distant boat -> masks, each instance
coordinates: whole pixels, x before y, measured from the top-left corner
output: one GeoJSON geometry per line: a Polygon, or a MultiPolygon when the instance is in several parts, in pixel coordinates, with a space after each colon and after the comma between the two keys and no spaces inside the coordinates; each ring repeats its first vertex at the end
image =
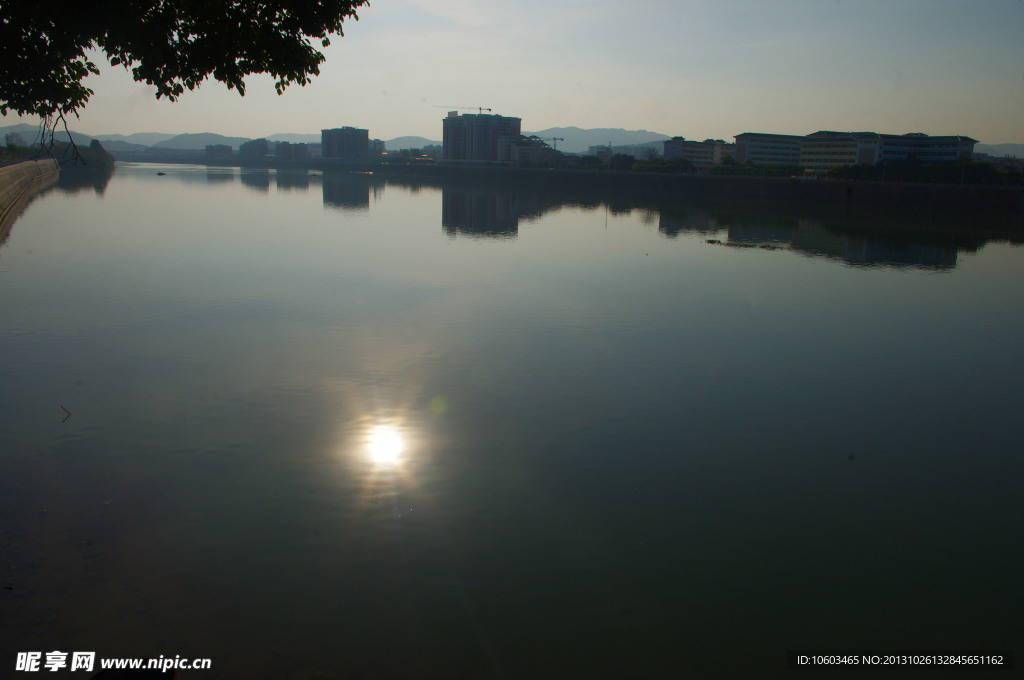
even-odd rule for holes
{"type": "Polygon", "coordinates": [[[159,176],[165,176],[166,174],[165,172],[161,171],[156,174],[159,176]]]}

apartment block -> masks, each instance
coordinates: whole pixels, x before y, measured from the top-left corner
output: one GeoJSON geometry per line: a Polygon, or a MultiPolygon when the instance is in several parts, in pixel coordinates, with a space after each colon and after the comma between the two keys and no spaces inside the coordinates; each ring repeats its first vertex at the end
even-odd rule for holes
{"type": "Polygon", "coordinates": [[[321,130],[322,157],[328,159],[363,160],[369,156],[369,143],[368,130],[346,126],[341,128],[321,130]]]}
{"type": "Polygon", "coordinates": [[[239,151],[240,157],[244,159],[263,159],[269,152],[269,142],[264,137],[240,144],[239,151]]]}
{"type": "Polygon", "coordinates": [[[450,111],[443,121],[443,157],[445,161],[512,162],[512,146],[519,141],[521,134],[521,119],[493,114],[473,114],[459,115],[457,111],[450,111]]]}

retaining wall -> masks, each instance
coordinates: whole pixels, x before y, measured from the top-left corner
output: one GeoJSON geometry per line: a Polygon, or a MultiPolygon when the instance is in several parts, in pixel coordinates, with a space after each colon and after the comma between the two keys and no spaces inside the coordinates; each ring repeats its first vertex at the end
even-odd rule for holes
{"type": "Polygon", "coordinates": [[[34,194],[56,182],[60,174],[59,166],[54,159],[26,161],[0,168],[0,235],[4,234],[34,194]]]}

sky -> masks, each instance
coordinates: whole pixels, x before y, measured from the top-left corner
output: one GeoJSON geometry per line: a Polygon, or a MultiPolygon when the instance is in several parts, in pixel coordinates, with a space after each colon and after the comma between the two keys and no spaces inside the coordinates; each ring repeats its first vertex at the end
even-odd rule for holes
{"type": "MultiPolygon", "coordinates": [[[[71,128],[90,135],[142,132],[211,133],[255,138],[280,133],[310,133],[347,125],[369,129],[371,138],[388,139],[409,134],[440,140],[442,119],[449,108],[475,114],[478,106],[521,119],[524,131],[560,127],[643,129],[688,139],[731,138],[745,131],[804,135],[819,130],[968,135],[986,144],[1024,143],[1024,0],[373,0],[326,50],[320,76],[305,87],[290,87],[279,97],[269,76],[249,77],[245,98],[212,80],[173,103],[155,99],[153,88],[133,81],[129,73],[95,54],[102,73],[87,80],[95,93],[71,128]]],[[[9,114],[0,125],[20,122],[9,114]]]]}

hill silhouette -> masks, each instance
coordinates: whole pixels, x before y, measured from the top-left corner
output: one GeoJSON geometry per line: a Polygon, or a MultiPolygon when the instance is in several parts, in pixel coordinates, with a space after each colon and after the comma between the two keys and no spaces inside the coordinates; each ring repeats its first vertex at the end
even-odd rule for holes
{"type": "Polygon", "coordinates": [[[236,137],[229,137],[212,133],[193,133],[191,134],[181,134],[153,145],[152,148],[159,149],[202,150],[208,145],[228,145],[235,149],[245,142],[251,141],[250,138],[236,137]]]}

